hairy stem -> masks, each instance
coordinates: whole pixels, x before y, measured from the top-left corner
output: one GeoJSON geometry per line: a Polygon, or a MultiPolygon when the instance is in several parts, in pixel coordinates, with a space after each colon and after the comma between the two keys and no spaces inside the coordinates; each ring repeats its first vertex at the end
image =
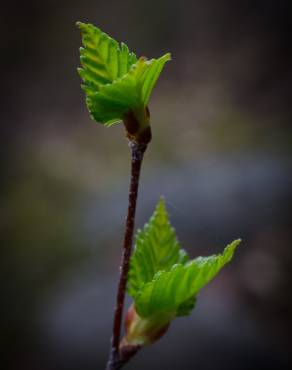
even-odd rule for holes
{"type": "Polygon", "coordinates": [[[119,348],[121,329],[123,309],[126,291],[126,286],[130,260],[134,228],[136,207],[140,173],[144,153],[148,145],[143,143],[143,144],[132,142],[130,142],[131,154],[132,154],[131,167],[131,174],[129,194],[128,212],[126,220],[123,250],[120,269],[120,275],[116,300],[116,305],[114,313],[113,331],[112,334],[110,355],[106,370],[119,370],[128,359],[122,359],[119,352],[119,348]]]}

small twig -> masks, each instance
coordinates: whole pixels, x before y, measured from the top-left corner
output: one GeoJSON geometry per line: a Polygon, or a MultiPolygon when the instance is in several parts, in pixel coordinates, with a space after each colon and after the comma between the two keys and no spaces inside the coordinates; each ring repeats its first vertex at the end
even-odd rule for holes
{"type": "Polygon", "coordinates": [[[123,251],[120,270],[120,278],[118,286],[114,316],[113,332],[112,334],[110,355],[106,370],[119,370],[126,361],[122,359],[119,353],[119,347],[123,310],[129,266],[132,247],[136,207],[140,173],[144,153],[147,147],[147,144],[141,143],[130,142],[131,154],[132,154],[131,169],[131,176],[129,194],[129,198],[128,211],[126,221],[123,251]]]}

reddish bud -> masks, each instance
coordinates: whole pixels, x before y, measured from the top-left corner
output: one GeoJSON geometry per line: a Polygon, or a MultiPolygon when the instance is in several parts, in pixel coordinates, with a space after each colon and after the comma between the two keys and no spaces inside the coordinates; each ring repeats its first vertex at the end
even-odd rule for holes
{"type": "Polygon", "coordinates": [[[121,343],[121,349],[125,348],[129,346],[137,346],[139,347],[153,343],[159,339],[165,334],[169,327],[170,321],[165,319],[165,317],[161,316],[152,316],[148,318],[141,318],[136,311],[133,303],[129,309],[126,315],[125,320],[125,335],[121,343]]]}
{"type": "Polygon", "coordinates": [[[150,115],[148,107],[146,107],[135,111],[131,110],[123,115],[123,120],[126,130],[127,136],[129,140],[140,144],[148,144],[151,140],[151,130],[149,122],[150,118],[150,115]]]}

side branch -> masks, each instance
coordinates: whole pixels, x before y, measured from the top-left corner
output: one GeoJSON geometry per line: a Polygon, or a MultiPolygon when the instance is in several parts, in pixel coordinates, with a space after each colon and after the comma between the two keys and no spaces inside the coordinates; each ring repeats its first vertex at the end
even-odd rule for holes
{"type": "MultiPolygon", "coordinates": [[[[126,291],[126,287],[131,253],[136,209],[140,172],[144,154],[148,144],[140,143],[130,142],[131,154],[132,154],[131,169],[131,176],[129,194],[129,200],[126,222],[122,258],[121,260],[120,275],[116,300],[116,305],[114,315],[113,333],[112,334],[110,358],[106,370],[118,370],[125,363],[127,359],[122,359],[119,353],[119,347],[123,310],[126,291]]],[[[129,358],[132,357],[129,353],[129,358]]]]}

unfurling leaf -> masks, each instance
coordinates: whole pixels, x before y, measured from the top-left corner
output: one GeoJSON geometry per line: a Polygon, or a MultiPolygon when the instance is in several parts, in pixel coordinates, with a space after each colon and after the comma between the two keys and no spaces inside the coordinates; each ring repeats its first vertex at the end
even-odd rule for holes
{"type": "Polygon", "coordinates": [[[131,296],[135,297],[143,285],[153,280],[156,273],[160,271],[169,271],[174,264],[188,262],[188,257],[186,252],[181,249],[174,229],[170,224],[168,216],[163,198],[161,198],[153,214],[148,223],[144,226],[143,230],[138,230],[136,237],[135,250],[131,258],[130,269],[128,277],[128,292],[131,296]]]}
{"type": "Polygon", "coordinates": [[[89,112],[94,120],[108,126],[124,120],[126,127],[133,124],[128,122],[128,115],[132,114],[134,118],[136,127],[133,135],[133,126],[128,130],[135,140],[137,133],[141,134],[149,124],[149,114],[147,106],[151,92],[162,70],[164,65],[170,58],[170,53],[166,54],[160,58],[148,60],[144,57],[138,59],[134,53],[130,52],[127,46],[123,43],[120,44],[93,25],[79,22],[77,24],[82,34],[82,40],[83,46],[80,50],[80,57],[82,68],[77,69],[83,81],[82,87],[86,94],[86,101],[89,112]]]}
{"type": "MultiPolygon", "coordinates": [[[[227,246],[222,254],[216,255],[209,257],[200,257],[185,264],[175,264],[170,271],[160,271],[154,276],[153,280],[143,285],[139,292],[135,297],[135,304],[138,314],[143,317],[148,317],[159,312],[168,313],[170,317],[182,314],[181,310],[186,304],[190,300],[197,296],[198,292],[212,279],[213,279],[223,266],[231,260],[235,249],[241,241],[236,240],[227,246]]],[[[186,310],[188,315],[188,310],[186,310]]]]}
{"type": "Polygon", "coordinates": [[[222,254],[214,255],[207,257],[199,257],[191,261],[185,251],[181,249],[174,230],[171,226],[163,199],[160,199],[153,215],[143,229],[137,232],[135,248],[131,258],[128,282],[128,293],[134,300],[134,304],[129,311],[133,320],[128,322],[124,343],[140,345],[151,343],[157,339],[157,333],[161,333],[175,317],[188,315],[194,307],[199,291],[218,274],[222,267],[232,259],[235,250],[240,243],[240,239],[234,241],[225,248],[222,254]]]}

